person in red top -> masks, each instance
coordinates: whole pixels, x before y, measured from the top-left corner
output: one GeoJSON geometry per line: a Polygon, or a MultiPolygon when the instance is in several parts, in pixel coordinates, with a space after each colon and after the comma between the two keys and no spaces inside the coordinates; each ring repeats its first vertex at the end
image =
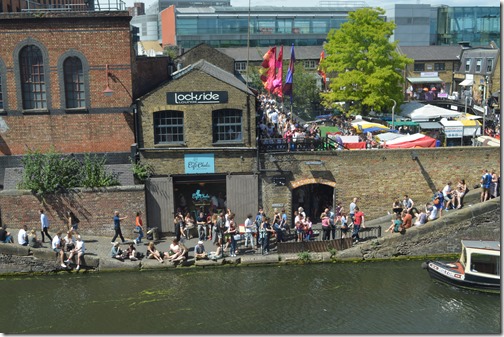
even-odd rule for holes
{"type": "Polygon", "coordinates": [[[355,207],[354,220],[354,226],[352,234],[352,238],[354,239],[354,243],[358,243],[360,239],[359,236],[359,232],[362,225],[362,228],[366,228],[364,224],[365,220],[364,213],[360,210],[358,206],[355,207]]]}
{"type": "Polygon", "coordinates": [[[412,225],[412,215],[410,214],[405,210],[403,210],[402,215],[402,228],[407,229],[411,227],[412,225]]]}
{"type": "Polygon", "coordinates": [[[141,243],[141,239],[143,238],[143,223],[141,217],[141,213],[140,211],[136,213],[136,217],[135,228],[138,233],[138,237],[134,240],[135,244],[138,245],[141,243]]]}

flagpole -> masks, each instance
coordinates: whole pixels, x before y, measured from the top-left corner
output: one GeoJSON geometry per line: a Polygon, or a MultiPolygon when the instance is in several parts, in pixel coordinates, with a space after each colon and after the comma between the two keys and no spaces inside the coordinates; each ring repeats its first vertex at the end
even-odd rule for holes
{"type": "Polygon", "coordinates": [[[248,20],[247,39],[247,53],[246,72],[246,85],[248,88],[249,78],[249,58],[250,40],[250,14],[251,0],[249,0],[248,3],[248,20]]]}

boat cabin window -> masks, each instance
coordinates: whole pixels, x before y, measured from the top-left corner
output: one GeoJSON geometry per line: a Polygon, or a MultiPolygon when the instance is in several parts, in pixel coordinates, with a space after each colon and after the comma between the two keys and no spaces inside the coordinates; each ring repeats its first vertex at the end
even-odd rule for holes
{"type": "Polygon", "coordinates": [[[471,271],[473,271],[495,275],[500,275],[500,256],[496,256],[474,253],[471,256],[471,271]]]}

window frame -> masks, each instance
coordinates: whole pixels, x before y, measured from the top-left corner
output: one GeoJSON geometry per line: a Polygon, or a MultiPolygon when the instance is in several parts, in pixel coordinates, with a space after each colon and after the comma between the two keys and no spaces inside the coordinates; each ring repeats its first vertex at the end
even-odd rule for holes
{"type": "Polygon", "coordinates": [[[74,49],[71,49],[59,56],[57,67],[58,71],[58,79],[60,90],[60,107],[67,112],[75,113],[78,112],[87,112],[91,105],[90,97],[89,70],[89,64],[85,56],[79,51],[74,49]],[[84,101],[85,103],[83,107],[73,108],[69,108],[67,102],[66,87],[66,83],[64,75],[64,62],[70,57],[75,57],[79,59],[82,65],[83,79],[84,101]]]}
{"type": "Polygon", "coordinates": [[[466,58],[465,61],[465,72],[469,72],[471,68],[472,59],[470,58],[466,58]]]}
{"type": "Polygon", "coordinates": [[[214,145],[223,144],[230,144],[243,143],[243,111],[238,109],[220,109],[212,111],[212,142],[214,145]],[[239,135],[233,139],[228,139],[228,127],[232,126],[238,127],[238,131],[234,130],[235,134],[239,135]],[[225,121],[218,121],[223,118],[225,121]]]}
{"type": "Polygon", "coordinates": [[[63,62],[64,92],[65,90],[65,109],[79,109],[86,108],[86,95],[84,82],[84,75],[82,62],[79,57],[73,56],[68,56],[63,62]]]}
{"type": "Polygon", "coordinates": [[[493,69],[494,58],[486,58],[486,71],[487,73],[491,73],[493,69]]]}
{"type": "Polygon", "coordinates": [[[483,62],[483,58],[476,58],[475,65],[475,71],[476,73],[480,73],[482,69],[483,62]]]}
{"type": "Polygon", "coordinates": [[[22,101],[21,103],[23,110],[48,110],[47,97],[48,88],[46,80],[46,68],[42,51],[39,47],[33,44],[30,44],[22,47],[17,56],[19,60],[20,86],[22,101]]]}
{"type": "Polygon", "coordinates": [[[421,62],[415,62],[413,66],[413,71],[416,72],[420,72],[425,71],[425,63],[421,62]]]}
{"type": "Polygon", "coordinates": [[[434,64],[434,71],[444,71],[446,70],[446,66],[445,62],[437,62],[435,63],[434,64]]]}
{"type": "Polygon", "coordinates": [[[154,139],[153,141],[155,146],[171,145],[178,144],[185,144],[184,129],[184,112],[179,110],[161,110],[153,113],[153,133],[154,139]],[[162,133],[157,131],[162,128],[171,129],[181,129],[176,133],[173,132],[169,133],[168,132],[162,133]],[[182,123],[171,123],[159,124],[159,119],[172,120],[178,120],[182,123]],[[165,140],[161,141],[160,137],[165,137],[165,139],[169,137],[174,137],[174,136],[179,138],[176,140],[165,140]],[[170,116],[163,116],[160,114],[173,114],[170,116]]]}
{"type": "Polygon", "coordinates": [[[4,63],[2,59],[0,57],[0,111],[8,110],[7,109],[7,94],[6,90],[7,86],[6,79],[6,68],[4,63]]]}

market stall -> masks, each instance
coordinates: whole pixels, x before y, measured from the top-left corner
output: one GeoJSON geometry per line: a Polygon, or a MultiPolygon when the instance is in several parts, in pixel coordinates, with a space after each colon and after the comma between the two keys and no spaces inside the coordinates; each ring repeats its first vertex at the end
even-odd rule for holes
{"type": "Polygon", "coordinates": [[[423,148],[430,147],[436,147],[436,139],[427,136],[420,133],[417,133],[412,135],[406,135],[402,137],[391,140],[383,143],[383,148],[414,148],[419,147],[423,148]]]}

